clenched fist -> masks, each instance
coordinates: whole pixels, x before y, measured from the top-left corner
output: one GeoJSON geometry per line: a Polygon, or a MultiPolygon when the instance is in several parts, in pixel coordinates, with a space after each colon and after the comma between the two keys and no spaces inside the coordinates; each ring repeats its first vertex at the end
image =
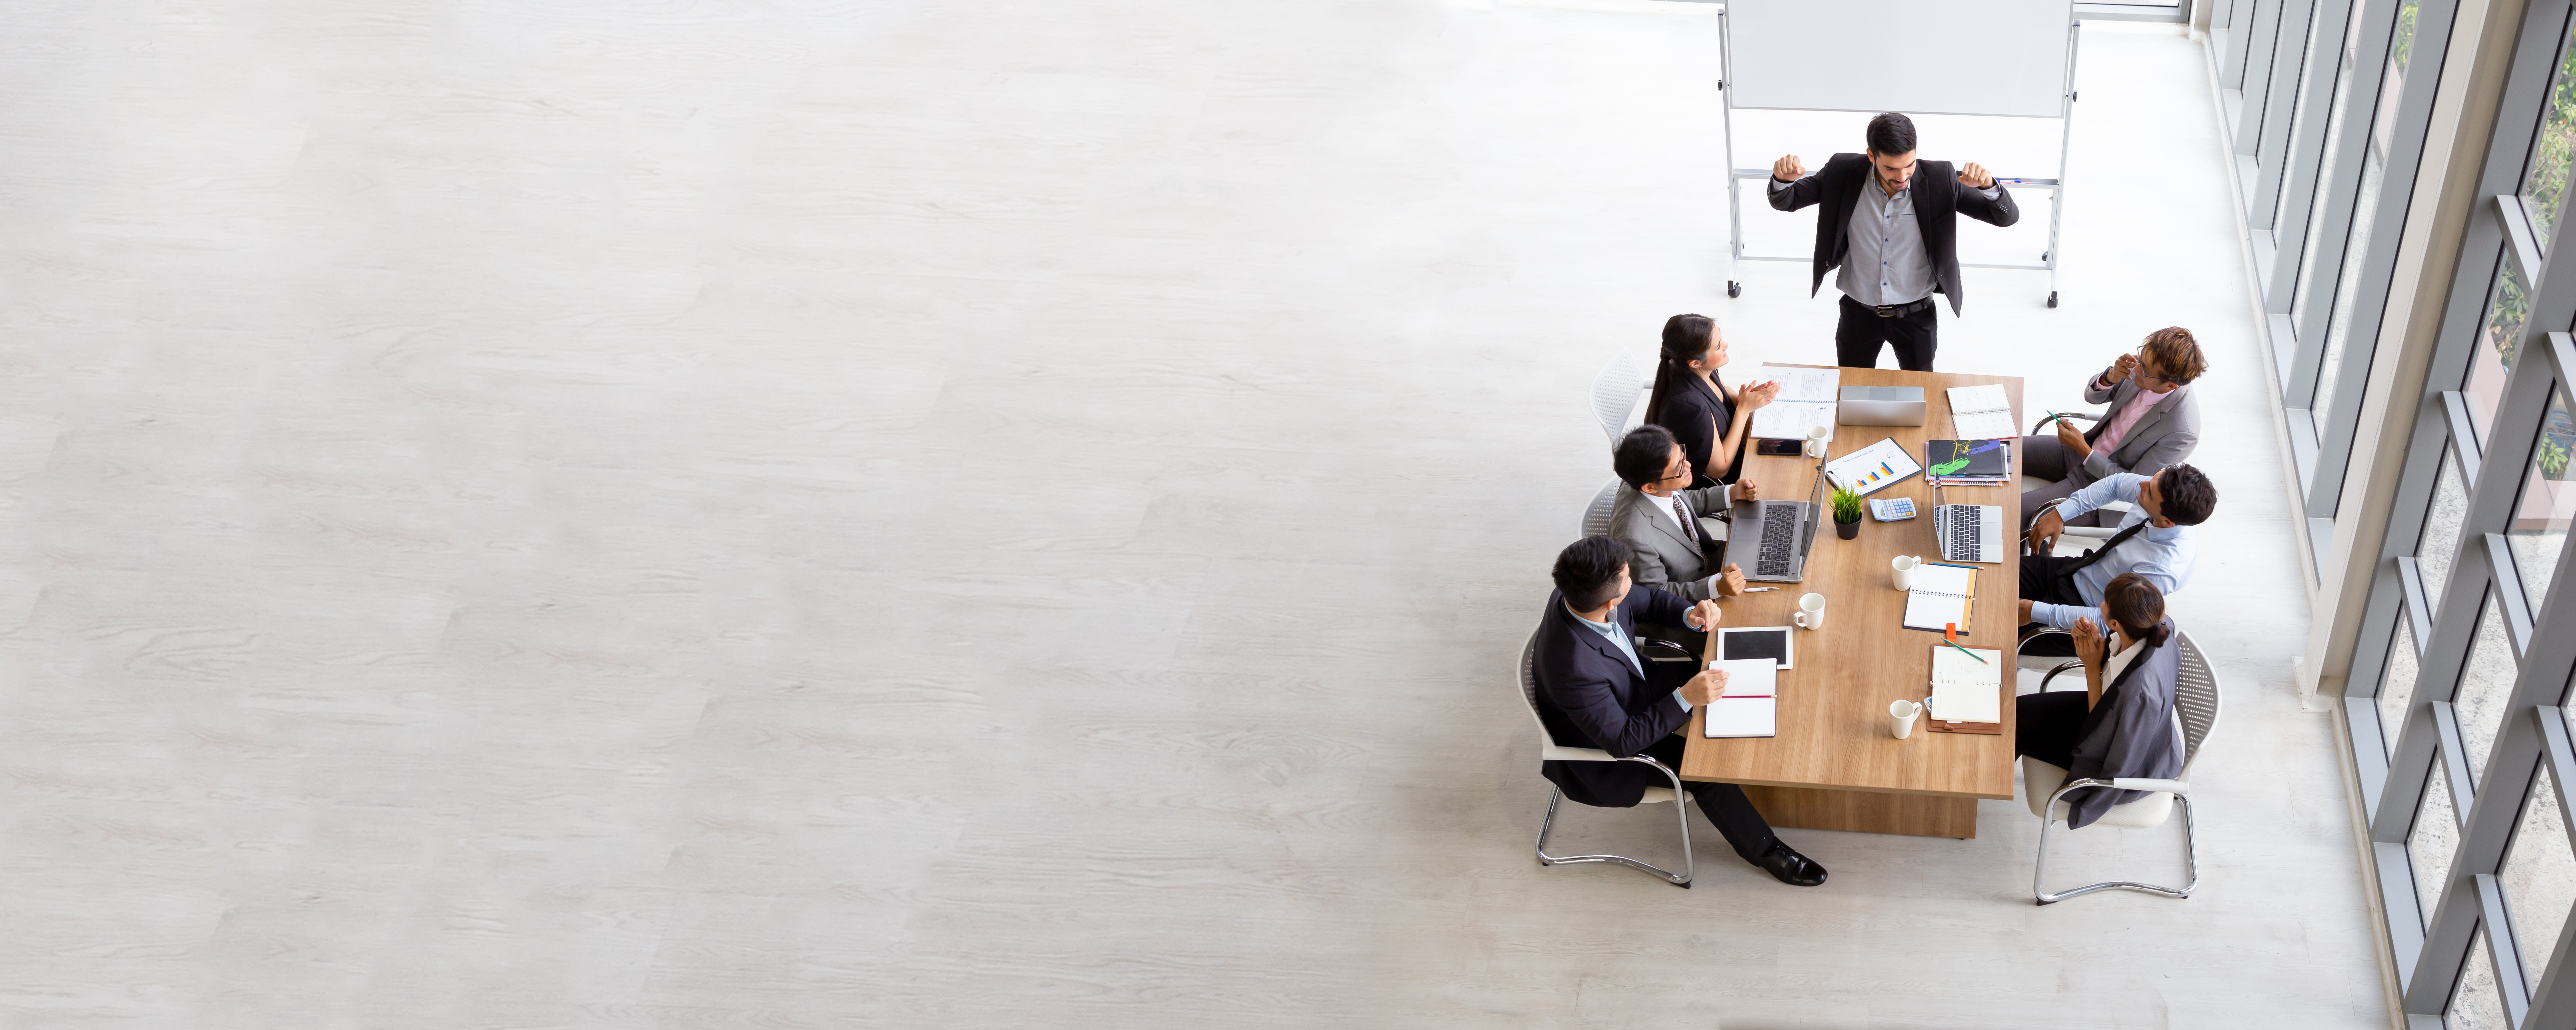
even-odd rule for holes
{"type": "Polygon", "coordinates": [[[1799,158],[1793,154],[1783,156],[1775,161],[1773,173],[1775,181],[1792,182],[1805,176],[1805,170],[1799,158]]]}
{"type": "Polygon", "coordinates": [[[1969,162],[1961,170],[1957,181],[1961,184],[1980,189],[1991,188],[1994,184],[1994,179],[1982,165],[1975,162],[1969,162]]]}

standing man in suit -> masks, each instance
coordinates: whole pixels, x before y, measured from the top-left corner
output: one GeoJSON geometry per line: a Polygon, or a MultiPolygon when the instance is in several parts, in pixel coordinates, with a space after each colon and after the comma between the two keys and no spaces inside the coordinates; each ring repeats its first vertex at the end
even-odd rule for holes
{"type": "MultiPolygon", "coordinates": [[[[1587,536],[1564,548],[1551,571],[1555,586],[1543,614],[1534,654],[1540,717],[1552,738],[1564,745],[1593,747],[1620,758],[1643,755],[1677,770],[1692,709],[1725,694],[1726,673],[1714,670],[1692,673],[1696,662],[1650,677],[1631,640],[1640,619],[1680,624],[1704,633],[1718,622],[1718,606],[1708,600],[1691,607],[1667,592],[1631,589],[1629,548],[1611,536],[1587,536]]],[[[1695,783],[1684,787],[1739,855],[1787,884],[1812,887],[1824,881],[1826,870],[1779,840],[1737,784],[1695,783]]],[[[1543,774],[1577,802],[1602,807],[1634,807],[1646,786],[1670,786],[1673,780],[1640,762],[1543,762],[1543,774]]]]}
{"type": "Polygon", "coordinates": [[[1726,543],[1700,522],[1730,510],[1732,502],[1757,500],[1759,487],[1749,480],[1698,489],[1687,488],[1695,474],[1684,448],[1670,431],[1656,425],[1644,425],[1628,432],[1614,449],[1614,470],[1626,486],[1616,497],[1610,521],[1610,533],[1633,549],[1632,577],[1636,585],[1666,592],[1689,604],[1742,593],[1745,580],[1739,567],[1722,563],[1726,543]]]}
{"type": "MultiPolygon", "coordinates": [[[[2124,472],[2150,476],[2187,458],[2196,447],[2200,423],[2195,394],[2188,387],[2208,366],[2189,330],[2169,326],[2148,335],[2137,354],[2124,354],[2086,385],[2086,403],[2110,403],[2111,407],[2090,431],[2080,431],[2068,420],[2059,420],[2054,434],[2022,437],[2023,473],[2053,481],[2023,494],[2022,510],[2035,518],[2045,508],[2106,477],[2124,472]]],[[[2065,520],[2070,525],[2100,526],[2100,511],[2065,520]]]]}
{"type": "Polygon", "coordinates": [[[1812,177],[1795,154],[1778,158],[1767,193],[1772,207],[1785,212],[1820,204],[1810,295],[1819,289],[1826,272],[1839,266],[1840,320],[1835,334],[1838,365],[1874,368],[1882,343],[1892,343],[1902,370],[1931,371],[1937,343],[1937,321],[1930,294],[1945,293],[1956,317],[1964,299],[1955,245],[1958,213],[2000,226],[2015,225],[2019,213],[2012,198],[1979,163],[1956,170],[1947,162],[1916,159],[1917,136],[1910,118],[1892,111],[1872,118],[1866,130],[1867,154],[1837,153],[1812,177]]]}

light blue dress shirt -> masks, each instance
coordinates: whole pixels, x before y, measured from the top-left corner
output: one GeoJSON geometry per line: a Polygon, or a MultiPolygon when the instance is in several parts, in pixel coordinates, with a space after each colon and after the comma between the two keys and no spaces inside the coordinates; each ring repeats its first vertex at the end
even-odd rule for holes
{"type": "MultiPolygon", "coordinates": [[[[1597,622],[1583,617],[1568,605],[1567,610],[1575,619],[1613,642],[1622,654],[1626,656],[1640,676],[1644,676],[1642,663],[1627,634],[1614,622],[1597,622]]],[[[1687,714],[1692,710],[1692,705],[1683,699],[1680,691],[1676,690],[1673,696],[1687,714]]]]}
{"type": "MultiPolygon", "coordinates": [[[[2077,589],[2089,607],[2034,602],[2032,609],[2032,621],[2070,631],[2078,618],[2092,616],[2100,606],[2107,583],[2121,574],[2135,572],[2168,595],[2178,593],[2189,579],[2197,555],[2192,526],[2160,528],[2151,525],[2110,554],[2073,575],[2077,589]]],[[[2132,473],[2121,473],[2099,480],[2056,504],[2060,518],[2068,519],[2091,512],[2116,499],[2133,505],[2116,528],[2123,529],[2148,520],[2146,512],[2136,505],[2140,487],[2149,477],[2132,473]]]]}

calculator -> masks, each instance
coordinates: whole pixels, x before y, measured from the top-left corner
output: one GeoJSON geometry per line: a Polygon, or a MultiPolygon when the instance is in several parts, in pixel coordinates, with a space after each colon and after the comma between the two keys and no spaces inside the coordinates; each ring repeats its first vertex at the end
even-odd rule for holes
{"type": "Polygon", "coordinates": [[[1912,498],[1901,498],[1889,499],[1869,499],[1868,504],[1872,515],[1877,521],[1888,522],[1908,520],[1918,516],[1912,498]]]}

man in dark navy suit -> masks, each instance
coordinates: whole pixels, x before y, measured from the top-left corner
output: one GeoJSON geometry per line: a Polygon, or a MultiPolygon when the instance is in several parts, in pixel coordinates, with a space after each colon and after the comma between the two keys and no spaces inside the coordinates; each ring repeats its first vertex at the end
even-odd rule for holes
{"type": "MultiPolygon", "coordinates": [[[[1561,745],[1595,747],[1619,758],[1642,754],[1678,769],[1685,741],[1675,733],[1688,727],[1690,709],[1724,694],[1726,676],[1721,670],[1692,673],[1696,660],[1672,674],[1650,676],[1633,643],[1637,623],[1647,621],[1708,632],[1719,619],[1713,600],[1690,605],[1661,590],[1632,590],[1629,546],[1613,537],[1596,535],[1579,540],[1561,552],[1552,573],[1555,584],[1536,643],[1535,664],[1542,722],[1561,745]]],[[[1786,883],[1811,887],[1824,881],[1826,870],[1777,839],[1738,785],[1701,782],[1689,787],[1703,812],[1741,856],[1786,883]]],[[[1544,762],[1543,774],[1577,802],[1604,807],[1636,806],[1648,785],[1669,785],[1670,780],[1636,762],[1544,762]]]]}

